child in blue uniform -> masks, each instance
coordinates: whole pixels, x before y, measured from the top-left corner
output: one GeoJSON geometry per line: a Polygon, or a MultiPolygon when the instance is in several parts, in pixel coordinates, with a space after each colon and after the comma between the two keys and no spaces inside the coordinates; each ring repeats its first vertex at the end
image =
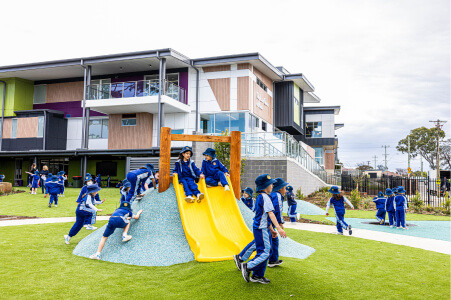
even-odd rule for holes
{"type": "Polygon", "coordinates": [[[101,183],[102,179],[101,178],[101,174],[98,174],[95,180],[97,185],[100,187],[101,187],[101,183]]]}
{"type": "MultiPolygon", "coordinates": [[[[154,181],[152,172],[153,168],[153,164],[146,164],[146,165],[136,170],[131,171],[127,174],[126,179],[130,182],[131,186],[126,198],[126,201],[132,203],[135,199],[140,194],[141,190],[141,187],[142,183],[147,181],[146,180],[150,177],[151,177],[152,183],[154,181]]],[[[137,200],[141,199],[140,198],[139,196],[137,200]]]]}
{"type": "Polygon", "coordinates": [[[121,197],[120,202],[121,203],[126,201],[126,198],[129,191],[131,187],[131,183],[126,179],[125,178],[123,186],[120,190],[121,197]]]}
{"type": "Polygon", "coordinates": [[[288,203],[288,217],[289,217],[291,222],[297,222],[297,213],[296,211],[297,207],[297,203],[295,199],[295,196],[293,192],[293,187],[289,185],[289,186],[286,187],[287,192],[286,193],[286,199],[288,203]]]}
{"type": "MultiPolygon", "coordinates": [[[[155,170],[153,165],[151,164],[146,164],[147,168],[151,170],[151,172],[147,178],[146,180],[141,181],[141,185],[139,190],[138,192],[139,198],[141,198],[147,193],[153,190],[154,188],[154,184],[156,181],[154,176],[154,172],[155,170]]],[[[139,200],[141,199],[136,199],[139,200]]]]}
{"type": "Polygon", "coordinates": [[[343,228],[348,231],[349,235],[352,235],[352,229],[351,225],[349,225],[344,221],[345,209],[344,203],[347,203],[354,210],[352,203],[341,194],[337,186],[332,186],[329,191],[332,195],[327,204],[326,209],[326,216],[329,215],[328,211],[331,205],[333,205],[335,210],[336,222],[337,230],[339,235],[343,235],[343,228]]]}
{"type": "Polygon", "coordinates": [[[251,281],[266,284],[271,283],[268,279],[264,277],[265,272],[270,253],[271,244],[270,237],[270,231],[269,227],[274,225],[281,237],[286,238],[286,233],[280,226],[274,214],[274,207],[269,194],[272,191],[273,185],[276,181],[267,174],[264,174],[257,177],[255,181],[257,188],[257,193],[261,193],[257,197],[255,203],[255,215],[253,223],[253,228],[254,240],[246,246],[240,254],[233,256],[236,265],[239,270],[241,270],[243,278],[247,282],[251,281]],[[253,247],[257,252],[255,257],[247,263],[244,262],[250,257],[250,253],[254,252],[253,247]],[[252,271],[252,276],[249,275],[252,271]]]}
{"type": "Polygon", "coordinates": [[[385,209],[388,215],[389,223],[390,227],[393,228],[395,224],[396,220],[396,212],[394,204],[394,200],[395,196],[394,197],[394,192],[396,189],[395,187],[392,191],[392,189],[387,188],[385,192],[386,197],[385,209]]]}
{"type": "Polygon", "coordinates": [[[220,185],[223,186],[225,191],[229,191],[230,190],[226,176],[229,176],[227,168],[216,158],[215,150],[211,148],[207,148],[203,154],[205,158],[202,163],[201,173],[205,176],[205,180],[207,187],[212,187],[220,185]]]}
{"type": "Polygon", "coordinates": [[[192,148],[186,145],[181,151],[179,155],[179,159],[176,161],[175,166],[173,173],[177,173],[178,175],[179,184],[183,184],[184,191],[186,196],[185,201],[189,203],[194,203],[195,201],[194,194],[197,198],[197,202],[201,202],[204,196],[199,190],[196,182],[199,178],[203,178],[205,177],[197,167],[194,162],[194,161],[190,159],[192,155],[192,148]]]}
{"type": "Polygon", "coordinates": [[[252,196],[253,195],[253,191],[252,188],[248,187],[246,187],[243,191],[243,195],[240,200],[250,209],[253,210],[254,204],[254,200],[252,196]]]}
{"type": "Polygon", "coordinates": [[[59,181],[57,182],[62,185],[61,196],[64,197],[65,187],[65,180],[67,180],[67,176],[66,178],[65,173],[64,171],[61,171],[57,173],[59,181]]]}
{"type": "Polygon", "coordinates": [[[1,174],[0,175],[0,182],[3,182],[4,178],[5,180],[5,175],[1,174]]]}
{"type": "MultiPolygon", "coordinates": [[[[87,187],[93,184],[93,180],[90,174],[86,173],[85,179],[84,181],[85,185],[83,186],[77,199],[77,203],[80,203],[87,193],[87,187]]],[[[92,225],[95,224],[96,220],[96,213],[92,212],[91,213],[91,218],[86,218],[83,225],[87,230],[94,230],[98,228],[92,225]]],[[[93,199],[92,201],[92,205],[102,204],[105,200],[104,198],[101,202],[99,193],[97,193],[93,199]]]]}
{"type": "Polygon", "coordinates": [[[101,209],[96,208],[93,204],[93,200],[97,194],[100,190],[102,189],[95,184],[90,184],[92,185],[87,186],[87,193],[82,199],[79,203],[76,210],[76,221],[70,230],[68,235],[64,235],[65,243],[69,244],[71,238],[77,234],[81,229],[86,219],[91,219],[93,215],[92,212],[104,211],[101,209]]]}
{"type": "MultiPolygon", "coordinates": [[[[274,183],[272,192],[270,195],[274,208],[274,214],[276,217],[277,221],[282,229],[284,229],[284,223],[282,215],[283,207],[283,200],[286,193],[286,187],[290,184],[286,182],[281,178],[275,178],[276,182],[274,183]]],[[[279,259],[279,241],[277,233],[270,225],[271,239],[271,247],[270,256],[268,260],[268,267],[273,267],[281,265],[284,261],[279,259]]]]}
{"type": "Polygon", "coordinates": [[[58,196],[61,192],[62,188],[61,184],[58,183],[58,177],[56,176],[51,176],[51,181],[46,183],[45,188],[45,194],[49,194],[49,203],[48,207],[51,208],[52,203],[55,202],[54,206],[57,207],[58,201],[58,196]]]}
{"type": "Polygon", "coordinates": [[[109,220],[106,228],[100,242],[96,253],[90,256],[91,260],[92,259],[100,260],[100,255],[103,248],[109,236],[113,234],[116,228],[124,228],[122,236],[122,242],[126,242],[130,240],[132,236],[127,234],[130,228],[130,221],[132,218],[138,220],[143,210],[139,210],[137,214],[133,215],[130,202],[122,202],[119,208],[115,210],[109,220]]]}
{"type": "Polygon", "coordinates": [[[385,225],[386,212],[385,205],[387,200],[382,192],[379,192],[377,198],[376,196],[373,200],[375,203],[377,209],[376,218],[379,221],[380,225],[385,225]]]}
{"type": "Polygon", "coordinates": [[[397,192],[398,193],[394,200],[394,203],[396,211],[396,225],[399,230],[401,227],[406,230],[407,229],[405,219],[405,214],[408,208],[407,199],[405,195],[405,191],[406,192],[402,186],[398,187],[397,192]]]}
{"type": "Polygon", "coordinates": [[[34,175],[32,177],[32,189],[31,194],[36,194],[37,189],[39,185],[40,177],[39,171],[35,171],[34,175]]]}

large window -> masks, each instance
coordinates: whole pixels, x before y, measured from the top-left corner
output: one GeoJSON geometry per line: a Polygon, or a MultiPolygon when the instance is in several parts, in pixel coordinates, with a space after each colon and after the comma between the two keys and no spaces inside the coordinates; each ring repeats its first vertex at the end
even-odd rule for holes
{"type": "Polygon", "coordinates": [[[320,165],[324,165],[324,152],[323,148],[314,148],[315,152],[315,159],[320,165]]]}
{"type": "Polygon", "coordinates": [[[231,131],[238,131],[245,132],[245,113],[221,113],[217,114],[201,114],[201,127],[204,133],[220,133],[226,130],[231,131]]]}
{"type": "Polygon", "coordinates": [[[322,122],[307,122],[306,125],[306,137],[317,138],[321,138],[322,136],[322,122]]]}
{"type": "Polygon", "coordinates": [[[17,119],[15,118],[16,119],[12,119],[11,137],[12,138],[17,138],[17,119]]]}
{"type": "Polygon", "coordinates": [[[34,87],[33,104],[42,104],[46,103],[46,86],[45,84],[43,85],[35,85],[34,87]]]}
{"type": "Polygon", "coordinates": [[[39,116],[38,119],[37,133],[37,137],[39,138],[43,137],[44,129],[44,118],[43,116],[39,116]]]}
{"type": "Polygon", "coordinates": [[[121,125],[124,126],[136,126],[137,124],[136,114],[123,114],[122,116],[121,125]]]}
{"type": "Polygon", "coordinates": [[[89,122],[89,138],[92,139],[107,139],[108,137],[108,126],[109,120],[107,119],[91,119],[89,122]]]}

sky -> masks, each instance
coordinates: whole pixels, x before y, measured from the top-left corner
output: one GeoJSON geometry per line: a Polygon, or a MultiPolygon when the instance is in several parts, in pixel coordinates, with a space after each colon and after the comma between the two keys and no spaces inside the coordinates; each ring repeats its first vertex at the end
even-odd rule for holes
{"type": "MultiPolygon", "coordinates": [[[[346,125],[337,131],[339,145],[338,154],[345,167],[355,167],[357,163],[370,161],[373,166],[375,155],[377,164],[383,164],[384,144],[391,147],[387,149],[389,169],[407,168],[407,155],[396,151],[397,142],[406,136],[412,129],[423,126],[432,127],[428,120],[449,120],[444,128],[447,136],[451,136],[450,71],[450,4],[448,0],[390,0],[246,1],[96,1],[11,1],[2,3],[0,65],[7,65],[163,48],[172,48],[191,58],[254,52],[259,52],[275,66],[283,66],[292,73],[303,73],[315,87],[315,92],[322,100],[321,105],[341,105],[341,110],[335,121],[346,125]]],[[[411,161],[412,170],[420,170],[420,158],[411,161]]],[[[424,170],[429,170],[428,164],[424,161],[424,170]]]]}

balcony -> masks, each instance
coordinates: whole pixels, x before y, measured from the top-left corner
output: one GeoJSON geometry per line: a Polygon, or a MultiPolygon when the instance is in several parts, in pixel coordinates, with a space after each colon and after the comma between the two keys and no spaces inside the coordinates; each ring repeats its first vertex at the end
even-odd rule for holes
{"type": "MultiPolygon", "coordinates": [[[[86,97],[86,106],[93,110],[101,113],[110,114],[146,112],[154,114],[158,112],[158,97],[160,90],[159,82],[154,80],[144,80],[140,81],[121,82],[91,85],[87,86],[86,97]]],[[[190,112],[186,90],[173,83],[166,81],[163,81],[164,86],[161,97],[161,103],[165,104],[164,109],[164,113],[171,113],[190,112]]]]}

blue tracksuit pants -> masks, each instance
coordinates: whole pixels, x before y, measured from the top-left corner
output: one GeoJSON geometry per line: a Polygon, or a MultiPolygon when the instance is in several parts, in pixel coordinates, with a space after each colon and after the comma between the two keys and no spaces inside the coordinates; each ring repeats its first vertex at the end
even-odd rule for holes
{"type": "Polygon", "coordinates": [[[136,196],[139,189],[140,188],[138,180],[137,175],[133,173],[128,173],[126,177],[129,182],[130,182],[131,186],[131,187],[128,193],[127,192],[126,200],[127,202],[131,202],[133,198],[134,201],[135,196],[136,196]]]}
{"type": "Polygon", "coordinates": [[[395,225],[396,219],[396,212],[394,211],[390,211],[386,212],[388,213],[389,224],[390,226],[395,225]]]}
{"type": "Polygon", "coordinates": [[[247,264],[248,269],[253,272],[253,274],[257,276],[264,277],[265,272],[270,254],[271,245],[269,229],[265,228],[261,229],[253,229],[255,244],[257,253],[255,257],[250,261],[247,264]]]}
{"type": "Polygon", "coordinates": [[[271,237],[271,247],[269,259],[268,261],[271,262],[275,262],[279,260],[279,239],[278,237],[274,238],[271,237]]]}
{"type": "Polygon", "coordinates": [[[49,205],[50,205],[54,202],[55,205],[59,204],[58,203],[58,195],[56,194],[50,194],[49,201],[49,205]]]}
{"type": "Polygon", "coordinates": [[[41,177],[40,182],[40,184],[42,193],[45,193],[45,182],[41,177]]]}
{"type": "Polygon", "coordinates": [[[288,216],[290,217],[290,221],[292,222],[296,222],[297,220],[297,215],[296,211],[297,207],[297,204],[293,204],[295,205],[288,206],[288,216]]]}
{"type": "Polygon", "coordinates": [[[222,171],[218,171],[217,173],[212,176],[205,177],[205,181],[207,185],[212,186],[218,186],[218,182],[221,182],[222,186],[228,185],[228,182],[226,177],[222,171]]]}
{"type": "Polygon", "coordinates": [[[376,214],[376,218],[379,222],[386,219],[386,213],[385,209],[378,209],[376,214]]]}
{"type": "Polygon", "coordinates": [[[348,224],[344,221],[344,214],[345,213],[335,212],[336,218],[336,223],[337,231],[341,233],[343,233],[343,227],[346,230],[348,228],[348,224]]]}
{"type": "Polygon", "coordinates": [[[400,209],[396,210],[396,226],[399,227],[406,227],[405,218],[405,210],[403,209],[400,209]]]}
{"type": "Polygon", "coordinates": [[[197,196],[200,192],[196,183],[194,179],[190,177],[183,177],[185,178],[180,178],[179,181],[183,186],[185,193],[186,196],[191,196],[195,195],[197,196]]]}
{"type": "Polygon", "coordinates": [[[88,219],[90,220],[92,216],[89,212],[82,210],[77,209],[76,212],[76,221],[74,225],[72,227],[69,232],[69,236],[72,237],[76,235],[83,227],[85,220],[88,219]]]}
{"type": "Polygon", "coordinates": [[[247,261],[252,254],[256,249],[255,240],[253,240],[240,252],[239,257],[241,260],[246,261],[247,261]]]}

